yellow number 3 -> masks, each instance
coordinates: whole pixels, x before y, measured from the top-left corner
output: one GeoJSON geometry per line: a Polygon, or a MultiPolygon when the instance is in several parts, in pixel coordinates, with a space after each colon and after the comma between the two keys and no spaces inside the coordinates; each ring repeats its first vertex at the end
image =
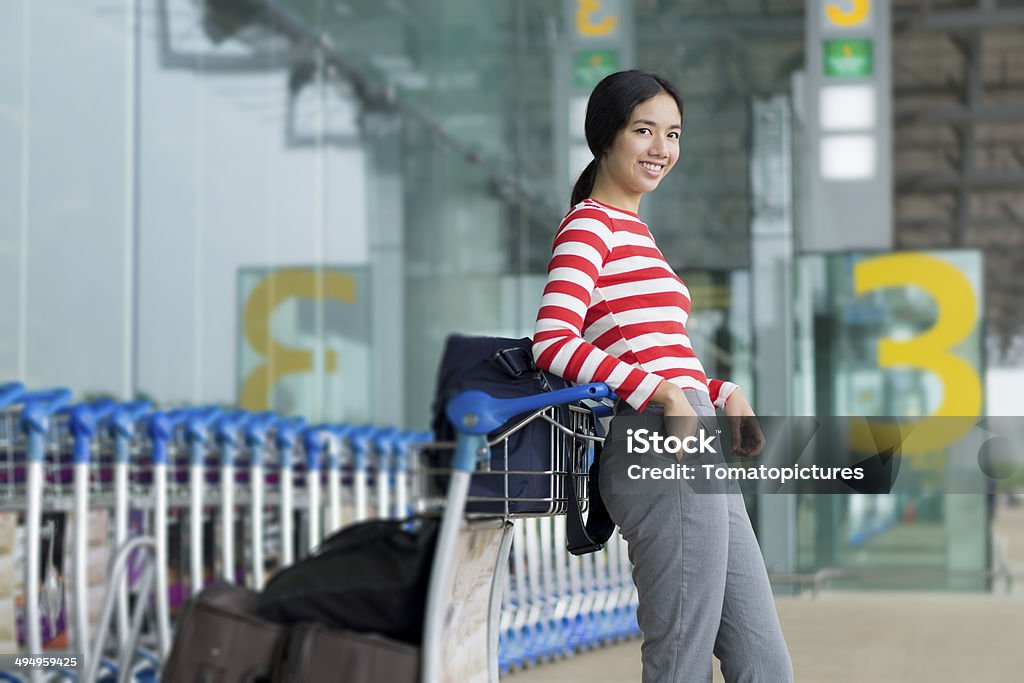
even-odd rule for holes
{"type": "MultiPolygon", "coordinates": [[[[967,360],[953,353],[952,349],[962,342],[974,329],[978,313],[978,305],[971,283],[959,269],[946,261],[922,253],[899,253],[864,260],[855,265],[853,273],[854,288],[857,295],[889,287],[916,286],[926,291],[937,304],[938,314],[935,324],[925,332],[907,340],[882,339],[878,347],[879,368],[903,366],[932,372],[941,380],[944,397],[932,418],[956,416],[971,418],[979,416],[982,405],[982,386],[977,372],[967,360]]],[[[917,426],[902,440],[904,454],[931,453],[954,441],[972,428],[974,420],[947,420],[927,420],[917,426]]],[[[873,425],[875,433],[886,430],[878,425],[873,425]]]]}

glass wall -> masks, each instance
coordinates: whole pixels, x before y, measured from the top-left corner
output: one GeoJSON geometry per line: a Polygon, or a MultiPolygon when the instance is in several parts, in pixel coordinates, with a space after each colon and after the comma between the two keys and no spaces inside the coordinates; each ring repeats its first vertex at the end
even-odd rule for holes
{"type": "MultiPolygon", "coordinates": [[[[79,395],[146,395],[164,403],[213,402],[304,413],[313,419],[370,420],[418,428],[427,426],[436,368],[445,337],[452,332],[521,336],[531,334],[554,232],[568,205],[568,185],[556,180],[555,75],[572,3],[435,0],[419,3],[291,1],[265,3],[258,12],[246,3],[145,0],[120,3],[16,0],[0,7],[0,29],[6,56],[0,63],[0,141],[0,280],[5,331],[0,334],[0,377],[38,385],[67,385],[79,395]]],[[[717,97],[705,77],[718,68],[711,42],[694,40],[685,59],[667,59],[662,48],[672,40],[659,26],[666,8],[622,2],[634,31],[655,36],[637,43],[636,62],[678,81],[687,99],[687,130],[679,169],[641,209],[664,251],[694,291],[693,335],[710,372],[749,382],[749,337],[744,316],[747,214],[741,116],[746,106],[744,96],[717,97]],[[741,128],[718,125],[727,110],[741,128]]]]}
{"type": "MultiPolygon", "coordinates": [[[[982,260],[978,251],[949,251],[882,254],[807,255],[799,260],[802,301],[798,307],[811,315],[800,320],[802,361],[796,380],[803,405],[796,410],[799,414],[878,416],[905,419],[944,416],[982,416],[982,260]]],[[[826,567],[852,571],[851,577],[837,580],[836,585],[851,587],[911,587],[983,589],[987,580],[955,573],[989,569],[989,496],[984,492],[955,492],[964,463],[953,455],[957,438],[925,448],[908,447],[899,456],[899,494],[800,495],[797,513],[798,571],[810,573],[826,567]]]]}
{"type": "MultiPolygon", "coordinates": [[[[364,158],[350,95],[323,82],[302,83],[294,74],[301,61],[290,40],[267,29],[233,29],[235,19],[192,2],[4,2],[0,15],[6,57],[0,66],[3,155],[0,159],[0,253],[6,324],[0,338],[0,376],[36,386],[66,385],[80,395],[148,395],[162,402],[237,402],[247,378],[236,347],[246,341],[240,278],[245,267],[324,269],[368,264],[364,158]]],[[[323,412],[325,382],[299,382],[296,391],[315,393],[300,403],[314,415],[323,412]]],[[[324,302],[315,286],[290,297],[324,302]]],[[[321,340],[309,347],[323,356],[321,340]]]]}

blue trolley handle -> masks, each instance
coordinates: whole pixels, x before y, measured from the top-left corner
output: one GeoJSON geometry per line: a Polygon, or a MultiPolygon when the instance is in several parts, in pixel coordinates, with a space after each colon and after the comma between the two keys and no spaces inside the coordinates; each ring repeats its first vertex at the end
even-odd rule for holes
{"type": "MultiPolygon", "coordinates": [[[[21,416],[22,427],[30,438],[28,457],[31,461],[35,455],[32,451],[31,437],[33,433],[44,436],[49,427],[49,419],[71,401],[71,392],[67,389],[61,388],[49,390],[22,394],[16,400],[23,405],[21,416]]],[[[40,450],[38,462],[42,460],[40,450]]]]}
{"type": "MultiPolygon", "coordinates": [[[[616,396],[606,384],[598,382],[519,398],[502,399],[493,397],[483,391],[473,390],[458,394],[449,403],[446,409],[446,415],[460,436],[459,441],[463,442],[462,435],[485,435],[499,428],[515,416],[555,406],[578,402],[584,399],[612,398],[616,396]]],[[[472,471],[475,465],[475,453],[462,448],[457,448],[453,470],[472,471]]]]}
{"type": "Polygon", "coordinates": [[[212,426],[221,416],[223,411],[219,408],[214,406],[203,406],[205,407],[190,408],[174,411],[173,415],[180,416],[185,426],[185,438],[189,445],[189,459],[191,464],[201,464],[203,459],[201,446],[207,443],[212,426]]]}
{"type": "MultiPolygon", "coordinates": [[[[134,436],[136,423],[151,409],[151,404],[147,401],[142,400],[115,405],[107,420],[107,426],[110,431],[111,436],[115,438],[115,443],[120,436],[129,439],[134,436]]],[[[121,454],[117,453],[114,458],[119,461],[121,454]]]]}
{"type": "Polygon", "coordinates": [[[274,412],[264,412],[262,413],[252,414],[243,426],[244,441],[249,450],[249,461],[251,465],[261,465],[263,460],[263,452],[267,439],[267,433],[278,417],[274,412]]]}
{"type": "Polygon", "coordinates": [[[14,404],[23,393],[24,387],[21,383],[15,382],[0,385],[0,409],[3,409],[10,405],[14,404]]]}
{"type": "Polygon", "coordinates": [[[221,412],[211,424],[217,443],[220,447],[220,462],[222,466],[234,465],[234,452],[239,443],[242,436],[242,430],[251,415],[244,411],[221,412]]]}
{"type": "Polygon", "coordinates": [[[311,477],[313,472],[319,473],[322,465],[322,456],[327,444],[327,439],[329,428],[324,425],[316,425],[305,428],[302,433],[302,438],[305,456],[306,456],[306,467],[311,477]]]}

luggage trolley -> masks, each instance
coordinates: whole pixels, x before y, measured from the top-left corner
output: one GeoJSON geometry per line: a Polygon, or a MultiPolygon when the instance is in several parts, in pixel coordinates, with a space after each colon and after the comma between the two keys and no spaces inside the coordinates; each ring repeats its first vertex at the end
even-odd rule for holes
{"type": "MultiPolygon", "coordinates": [[[[129,557],[135,549],[144,548],[152,559],[153,541],[140,538],[120,543],[119,534],[113,534],[117,551],[110,566],[115,580],[108,588],[100,620],[94,627],[89,623],[88,576],[89,537],[99,530],[90,526],[90,509],[119,507],[118,495],[117,456],[119,449],[116,433],[118,410],[137,414],[137,406],[123,406],[107,400],[69,406],[70,392],[62,389],[27,394],[19,383],[0,386],[0,508],[25,514],[25,611],[22,623],[26,653],[43,655],[43,643],[66,629],[72,650],[83,654],[78,663],[78,673],[60,665],[45,671],[27,671],[27,680],[93,680],[102,663],[107,673],[130,675],[155,670],[156,657],[137,664],[137,647],[148,599],[140,599],[129,624],[119,624],[116,666],[105,660],[108,631],[129,557]],[[73,540],[68,556],[58,542],[58,523],[43,525],[44,513],[70,513],[62,534],[70,533],[73,540]],[[45,567],[41,567],[41,539],[48,537],[45,567]]],[[[152,562],[146,568],[141,595],[147,596],[153,570],[152,562]]],[[[8,672],[1,672],[4,680],[20,680],[8,672]]],[[[62,652],[46,651],[59,659],[62,652]]],[[[106,544],[107,537],[94,539],[106,544]]]]}
{"type": "MultiPolygon", "coordinates": [[[[457,433],[437,547],[429,584],[422,649],[422,683],[440,683],[444,681],[499,681],[498,646],[502,593],[505,588],[514,519],[525,517],[563,515],[569,503],[566,476],[576,476],[581,501],[586,500],[587,445],[600,439],[592,428],[594,417],[580,402],[585,399],[595,400],[614,396],[604,383],[595,383],[514,399],[496,399],[480,391],[468,391],[454,397],[445,410],[457,433]],[[478,470],[505,477],[505,493],[509,492],[509,475],[546,476],[551,478],[550,499],[487,498],[486,503],[501,503],[499,512],[467,512],[471,475],[478,470]],[[550,468],[542,472],[526,472],[509,469],[507,438],[535,420],[547,420],[551,430],[550,468]],[[505,446],[504,471],[491,470],[492,446],[505,446]],[[555,406],[569,406],[569,425],[561,424],[555,406]],[[494,438],[487,437],[517,416],[524,416],[494,438]],[[520,508],[513,503],[530,503],[520,508]]],[[[454,444],[425,444],[435,453],[454,444]]],[[[419,467],[421,477],[437,470],[419,467]]]]}

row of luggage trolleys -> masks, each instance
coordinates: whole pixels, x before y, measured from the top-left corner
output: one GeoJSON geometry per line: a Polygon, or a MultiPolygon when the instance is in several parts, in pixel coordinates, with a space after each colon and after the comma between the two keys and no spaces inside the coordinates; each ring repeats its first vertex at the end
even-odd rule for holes
{"type": "Polygon", "coordinates": [[[444,516],[431,581],[423,648],[423,680],[496,680],[500,674],[636,635],[636,599],[621,538],[615,535],[604,552],[578,558],[564,552],[566,496],[559,486],[541,512],[512,513],[507,498],[499,514],[464,515],[472,470],[490,465],[485,454],[517,427],[489,441],[486,435],[514,415],[552,423],[551,475],[574,475],[582,483],[595,432],[584,423],[595,418],[577,402],[609,394],[605,385],[587,385],[528,399],[492,399],[480,396],[449,406],[448,415],[460,433],[456,444],[431,444],[432,434],[370,425],[309,425],[302,419],[209,406],[156,411],[148,402],[73,402],[68,390],[28,391],[18,383],[0,385],[0,510],[24,514],[24,578],[24,582],[23,653],[43,653],[43,632],[67,614],[70,651],[84,655],[78,669],[55,667],[45,671],[0,671],[0,680],[155,680],[172,639],[167,528],[171,514],[181,512],[188,527],[188,588],[193,595],[211,580],[205,566],[214,564],[217,577],[259,590],[267,578],[265,512],[275,511],[279,539],[278,566],[287,566],[345,524],[373,518],[400,518],[414,511],[441,508],[444,516]],[[110,585],[98,623],[90,626],[86,598],[87,532],[77,528],[96,507],[112,510],[110,585]],[[70,512],[72,543],[63,563],[68,580],[60,588],[50,567],[42,567],[43,512],[70,512]],[[461,658],[461,672],[453,672],[447,656],[445,633],[473,627],[473,610],[483,609],[486,649],[481,657],[461,658]],[[480,577],[465,577],[467,534],[486,535],[492,556],[481,575],[491,584],[483,600],[464,594],[463,586],[481,583],[480,577]],[[427,450],[453,449],[448,490],[436,491],[436,471],[419,458],[427,450]],[[217,520],[216,555],[204,562],[204,515],[212,509],[217,520]],[[574,430],[558,424],[550,405],[572,402],[574,430]],[[129,514],[144,510],[150,536],[129,535],[129,514]],[[247,541],[242,558],[236,558],[236,519],[246,520],[247,541]],[[146,569],[129,587],[127,565],[138,565],[142,553],[146,569]],[[458,619],[445,615],[451,603],[470,603],[458,619]]]}

